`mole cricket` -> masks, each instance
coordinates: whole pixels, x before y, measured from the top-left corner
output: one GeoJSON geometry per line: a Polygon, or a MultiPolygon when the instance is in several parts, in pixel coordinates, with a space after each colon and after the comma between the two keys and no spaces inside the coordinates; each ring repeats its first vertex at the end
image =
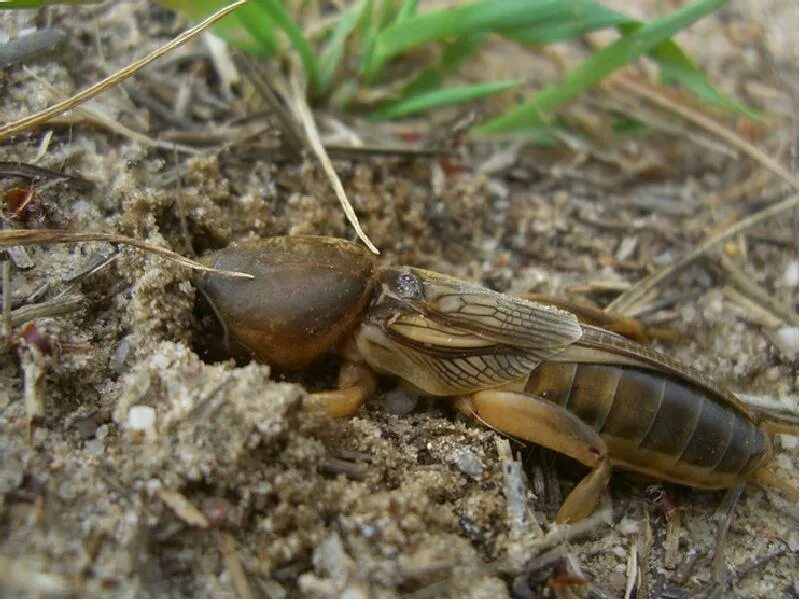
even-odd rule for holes
{"type": "Polygon", "coordinates": [[[558,523],[585,519],[597,506],[614,466],[651,477],[704,489],[728,489],[748,480],[775,486],[794,496],[797,492],[771,470],[773,432],[797,435],[796,426],[757,415],[732,394],[700,373],[646,347],[603,329],[581,323],[576,315],[559,308],[507,295],[437,273],[406,266],[380,267],[367,249],[346,240],[312,236],[289,236],[233,244],[203,259],[208,267],[252,274],[250,281],[207,272],[196,277],[196,285],[208,301],[223,328],[225,345],[231,350],[244,351],[257,360],[283,370],[302,370],[323,354],[333,352],[342,357],[338,390],[308,394],[305,408],[339,416],[353,415],[377,387],[377,374],[393,376],[404,385],[424,395],[450,399],[458,409],[502,433],[555,450],[591,468],[569,495],[556,515],[558,523]]]}

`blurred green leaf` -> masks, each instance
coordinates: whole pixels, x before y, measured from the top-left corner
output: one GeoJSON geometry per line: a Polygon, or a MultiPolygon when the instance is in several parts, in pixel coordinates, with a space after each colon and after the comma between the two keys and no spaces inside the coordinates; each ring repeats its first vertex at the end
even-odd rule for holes
{"type": "Polygon", "coordinates": [[[40,8],[45,6],[63,4],[67,5],[98,4],[103,0],[0,0],[0,9],[31,9],[40,8]]]}
{"type": "MultiPolygon", "coordinates": [[[[753,119],[761,120],[761,115],[756,111],[730,98],[718,90],[710,82],[707,77],[693,62],[674,41],[668,40],[656,46],[648,55],[659,65],[662,78],[665,83],[676,83],[697,95],[700,99],[728,110],[739,113],[753,119]]],[[[632,29],[633,25],[625,25],[623,29],[632,29]]],[[[636,24],[637,28],[642,25],[636,24]]]]}
{"type": "Polygon", "coordinates": [[[321,53],[319,62],[320,74],[320,92],[325,93],[330,90],[332,80],[337,67],[341,62],[347,38],[353,32],[368,6],[367,0],[362,0],[344,12],[338,20],[326,47],[321,53]]]}
{"type": "Polygon", "coordinates": [[[401,94],[402,98],[420,94],[433,89],[439,87],[447,76],[458,71],[463,62],[482,46],[486,42],[487,34],[482,33],[462,36],[450,43],[446,43],[440,61],[435,65],[422,72],[405,87],[401,94]]]}
{"type": "Polygon", "coordinates": [[[292,19],[286,11],[281,0],[252,0],[268,14],[272,21],[284,30],[292,45],[297,51],[302,62],[310,88],[319,89],[319,70],[315,53],[311,45],[302,32],[300,28],[292,19]]]}
{"type": "Polygon", "coordinates": [[[498,81],[468,86],[463,86],[430,91],[393,103],[373,113],[372,118],[383,120],[403,117],[429,109],[448,105],[465,103],[476,100],[491,94],[507,90],[520,84],[516,79],[508,81],[498,81]]]}
{"type": "Polygon", "coordinates": [[[417,8],[418,4],[418,0],[404,0],[402,5],[399,10],[396,18],[396,22],[399,23],[413,17],[416,13],[417,8]]]}
{"type": "MultiPolygon", "coordinates": [[[[275,46],[264,46],[269,42],[262,41],[259,36],[269,36],[262,29],[261,11],[253,4],[249,3],[218,22],[212,27],[213,31],[232,46],[258,56],[265,56],[274,51],[275,46]],[[248,15],[246,19],[240,15],[244,13],[248,15]],[[250,28],[255,30],[252,34],[250,28]]],[[[229,4],[230,0],[204,0],[200,1],[188,0],[160,0],[160,4],[181,14],[190,21],[199,22],[217,10],[229,4]]]]}
{"type": "Polygon", "coordinates": [[[397,54],[428,42],[482,32],[500,31],[535,25],[547,20],[568,18],[569,14],[595,3],[590,0],[573,0],[569,2],[561,0],[485,0],[478,2],[423,13],[394,24],[386,28],[377,35],[370,63],[366,65],[365,72],[368,78],[374,78],[385,63],[397,54]]]}
{"type": "Polygon", "coordinates": [[[479,136],[512,132],[526,125],[535,125],[547,120],[553,111],[561,107],[585,90],[593,86],[614,71],[638,58],[683,29],[727,2],[729,0],[697,0],[651,23],[643,25],[601,50],[596,52],[580,65],[568,72],[561,84],[545,87],[530,100],[499,116],[472,129],[473,133],[479,136]]]}
{"type": "Polygon", "coordinates": [[[561,14],[554,18],[545,20],[529,25],[502,30],[502,34],[506,37],[519,43],[528,44],[545,45],[572,38],[605,28],[630,23],[637,23],[629,17],[623,14],[596,3],[587,3],[565,14],[561,14]]]}

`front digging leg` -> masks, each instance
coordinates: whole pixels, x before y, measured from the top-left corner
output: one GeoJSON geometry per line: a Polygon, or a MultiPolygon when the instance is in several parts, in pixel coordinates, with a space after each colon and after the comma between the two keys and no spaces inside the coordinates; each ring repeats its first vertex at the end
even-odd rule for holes
{"type": "Polygon", "coordinates": [[[362,364],[358,364],[350,361],[346,361],[342,364],[339,374],[339,389],[308,394],[303,406],[306,411],[322,411],[333,417],[344,417],[356,414],[366,399],[375,392],[377,385],[376,377],[372,370],[362,364]]]}

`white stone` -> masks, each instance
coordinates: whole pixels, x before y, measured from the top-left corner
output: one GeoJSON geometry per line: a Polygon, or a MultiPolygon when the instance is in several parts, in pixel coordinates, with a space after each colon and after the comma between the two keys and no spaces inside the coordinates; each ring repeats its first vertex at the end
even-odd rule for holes
{"type": "Polygon", "coordinates": [[[622,535],[633,535],[639,532],[639,523],[633,519],[624,518],[619,522],[618,529],[622,535]]]}
{"type": "Polygon", "coordinates": [[[786,327],[782,327],[776,331],[776,340],[783,355],[789,357],[796,357],[798,354],[798,328],[788,326],[786,327]]]}
{"type": "Polygon", "coordinates": [[[782,283],[787,287],[798,287],[798,280],[799,276],[798,272],[799,266],[798,261],[791,261],[784,272],[782,278],[782,283]]]}
{"type": "Polygon", "coordinates": [[[103,440],[107,437],[109,432],[109,428],[107,424],[103,424],[98,426],[95,432],[95,438],[99,440],[103,440]]]}
{"type": "Polygon", "coordinates": [[[147,406],[139,406],[137,405],[130,408],[128,415],[128,427],[131,429],[144,431],[150,429],[154,426],[156,413],[154,408],[147,406]]]}
{"type": "Polygon", "coordinates": [[[95,439],[89,440],[84,444],[84,448],[87,453],[95,455],[101,455],[105,450],[105,445],[102,441],[95,439]]]}

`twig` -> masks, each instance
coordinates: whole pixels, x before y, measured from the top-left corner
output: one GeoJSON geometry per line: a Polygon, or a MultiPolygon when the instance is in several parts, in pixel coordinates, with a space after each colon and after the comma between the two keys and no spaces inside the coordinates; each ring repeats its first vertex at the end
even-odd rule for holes
{"type": "Polygon", "coordinates": [[[254,598],[243,566],[232,535],[226,532],[218,532],[218,546],[226,567],[229,573],[232,585],[237,596],[241,598],[254,598]]]}
{"type": "Polygon", "coordinates": [[[330,182],[336,195],[340,202],[347,218],[356,231],[359,238],[374,254],[381,254],[362,229],[357,216],[347,197],[342,184],[321,141],[313,116],[305,99],[305,87],[299,69],[294,68],[289,79],[289,85],[291,92],[291,106],[297,118],[303,126],[306,139],[320,163],[330,182]]]}
{"type": "MultiPolygon", "coordinates": [[[[196,154],[197,150],[190,147],[167,143],[127,127],[120,122],[102,113],[85,106],[78,106],[71,116],[76,123],[84,120],[107,130],[115,134],[129,139],[144,146],[166,149],[173,148],[185,153],[196,154]]],[[[60,94],[48,80],[25,68],[28,75],[37,81],[57,98],[60,94]]]]}
{"type": "Polygon", "coordinates": [[[638,539],[639,535],[631,536],[629,543],[629,551],[626,566],[626,581],[624,597],[626,599],[633,597],[634,592],[637,591],[637,575],[639,571],[639,559],[638,555],[639,545],[638,539]]]}
{"type": "Polygon", "coordinates": [[[685,139],[696,145],[724,155],[730,159],[735,159],[738,155],[735,150],[708,135],[704,135],[687,125],[680,124],[674,120],[670,121],[662,112],[644,107],[639,102],[631,101],[629,94],[621,94],[612,86],[607,86],[611,99],[599,98],[589,99],[588,103],[604,109],[613,111],[619,114],[634,118],[643,123],[670,135],[685,139]]]}
{"type": "Polygon", "coordinates": [[[496,437],[495,444],[503,475],[508,517],[510,524],[510,531],[511,537],[519,539],[533,532],[537,538],[542,538],[544,533],[533,515],[531,515],[526,500],[526,486],[522,464],[514,460],[509,440],[505,438],[496,437]]]}
{"type": "Polygon", "coordinates": [[[9,318],[10,327],[17,327],[25,323],[39,318],[61,316],[75,312],[84,307],[85,303],[85,298],[80,294],[75,294],[67,296],[60,297],[44,302],[25,305],[11,312],[9,318]]]}
{"type": "Polygon", "coordinates": [[[798,408],[796,398],[791,400],[783,401],[772,396],[758,396],[738,393],[737,396],[748,406],[754,409],[758,412],[769,412],[784,415],[788,418],[792,418],[796,419],[798,416],[798,408]]]}
{"type": "Polygon", "coordinates": [[[305,149],[312,150],[311,146],[307,143],[302,130],[270,84],[263,78],[251,59],[245,56],[237,55],[235,60],[237,65],[266,102],[277,119],[277,123],[286,141],[297,157],[301,156],[305,149]]]}
{"type": "Polygon", "coordinates": [[[365,469],[363,465],[336,457],[330,456],[319,466],[320,471],[334,475],[343,474],[350,480],[360,481],[364,479],[366,475],[365,469]]]}
{"type": "Polygon", "coordinates": [[[715,514],[718,525],[716,540],[712,561],[712,577],[716,593],[712,596],[717,597],[724,592],[727,587],[726,567],[724,557],[724,549],[729,529],[733,519],[735,507],[738,502],[745,487],[745,484],[740,484],[735,487],[727,491],[722,501],[715,514]]]}
{"type": "Polygon", "coordinates": [[[684,269],[695,260],[722,241],[759,223],[797,206],[797,196],[793,195],[788,198],[774,203],[758,211],[739,220],[730,226],[711,236],[690,252],[673,264],[640,281],[613,301],[606,307],[607,311],[628,315],[633,314],[638,304],[651,292],[684,269]]]}
{"type": "Polygon", "coordinates": [[[183,521],[189,525],[202,528],[209,528],[209,523],[203,512],[199,509],[183,494],[176,491],[164,489],[160,489],[157,493],[158,497],[183,521]]]}
{"type": "Polygon", "coordinates": [[[0,344],[0,350],[5,351],[8,345],[11,333],[12,326],[11,317],[11,286],[10,282],[11,264],[8,260],[2,260],[2,325],[2,344],[0,344]]]}
{"type": "Polygon", "coordinates": [[[612,516],[612,511],[605,507],[598,510],[588,518],[575,524],[558,525],[541,539],[533,542],[528,546],[528,550],[534,557],[527,562],[525,569],[526,572],[532,572],[530,567],[534,564],[539,555],[555,547],[577,538],[583,537],[603,525],[607,525],[611,522],[612,516]]]}
{"type": "Polygon", "coordinates": [[[94,183],[80,176],[72,175],[48,169],[32,164],[14,161],[0,161],[0,177],[7,176],[13,176],[25,178],[35,182],[41,179],[62,180],[75,185],[75,187],[81,191],[91,191],[94,187],[94,183]]]}
{"type": "Polygon", "coordinates": [[[691,106],[674,101],[664,95],[663,91],[658,88],[621,73],[614,77],[614,82],[632,92],[645,98],[655,104],[715,134],[739,150],[743,152],[792,186],[795,190],[799,189],[797,177],[788,172],[785,168],[760,149],[691,106]]]}
{"type": "Polygon", "coordinates": [[[638,533],[637,538],[638,563],[636,588],[638,597],[650,597],[650,558],[653,546],[653,531],[651,526],[648,512],[643,502],[640,502],[641,512],[641,527],[638,533]]]}
{"type": "Polygon", "coordinates": [[[749,562],[738,567],[734,567],[734,572],[728,582],[729,586],[732,586],[741,579],[749,574],[753,570],[761,567],[772,562],[775,559],[789,552],[789,547],[785,544],[782,548],[774,551],[764,556],[756,558],[749,562]]]}
{"type": "Polygon", "coordinates": [[[143,67],[190,40],[212,25],[249,1],[250,0],[237,0],[231,4],[219,10],[212,15],[162,46],[153,51],[143,58],[128,65],[86,89],[72,96],[33,115],[28,116],[9,123],[0,128],[0,140],[22,132],[53,117],[61,114],[85,102],[108,88],[133,75],[143,67]]]}
{"type": "Polygon", "coordinates": [[[181,265],[195,270],[233,277],[248,279],[254,279],[253,275],[244,272],[222,270],[209,267],[199,262],[189,259],[169,250],[140,240],[117,234],[97,232],[70,232],[58,230],[38,229],[40,230],[6,230],[0,231],[0,248],[18,245],[26,246],[31,245],[62,243],[93,242],[105,242],[133,246],[181,265]]]}
{"type": "Polygon", "coordinates": [[[194,251],[191,242],[191,237],[189,233],[188,224],[185,206],[183,198],[181,179],[180,164],[178,157],[177,148],[173,154],[173,159],[175,164],[176,200],[177,209],[179,220],[185,251],[189,254],[194,255],[194,251]]]}
{"type": "Polygon", "coordinates": [[[764,307],[755,300],[748,296],[732,285],[724,285],[722,291],[725,298],[735,305],[742,317],[751,323],[771,331],[775,330],[784,324],[784,320],[778,317],[764,307]]]}
{"type": "Polygon", "coordinates": [[[719,255],[719,261],[722,269],[735,287],[765,310],[787,324],[798,326],[798,316],[796,312],[782,305],[762,287],[756,283],[732,260],[723,254],[719,255]]]}
{"type": "Polygon", "coordinates": [[[28,426],[28,435],[32,435],[35,422],[45,414],[44,400],[46,396],[46,385],[45,368],[47,364],[47,359],[44,353],[33,343],[21,343],[18,347],[18,353],[20,361],[20,365],[23,375],[23,400],[28,426]]]}
{"type": "Polygon", "coordinates": [[[3,587],[4,595],[13,595],[16,590],[22,595],[50,597],[70,597],[88,593],[79,588],[77,578],[70,578],[54,573],[55,569],[37,570],[36,565],[15,557],[0,556],[0,583],[3,587]]]}

